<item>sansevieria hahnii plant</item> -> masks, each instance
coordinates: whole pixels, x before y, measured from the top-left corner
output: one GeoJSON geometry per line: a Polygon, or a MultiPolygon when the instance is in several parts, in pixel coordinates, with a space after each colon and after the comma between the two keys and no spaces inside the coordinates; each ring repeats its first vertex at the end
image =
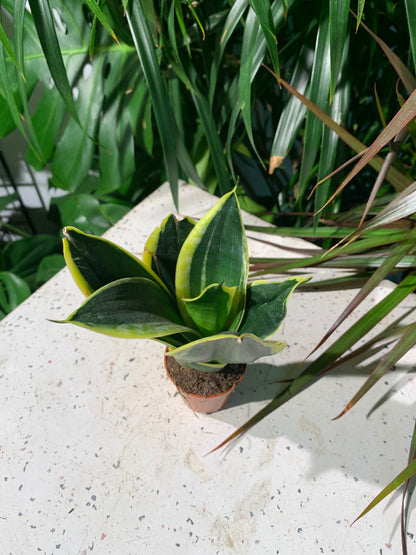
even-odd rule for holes
{"type": "Polygon", "coordinates": [[[257,281],[248,284],[248,254],[247,241],[236,193],[233,191],[223,196],[197,223],[190,218],[178,219],[171,214],[153,232],[147,240],[141,260],[114,244],[102,238],[86,234],[72,227],[64,228],[64,253],[67,265],[75,281],[88,299],[64,321],[115,337],[155,339],[169,346],[167,356],[172,356],[182,365],[206,372],[218,372],[228,363],[248,363],[264,356],[280,352],[285,346],[284,342],[266,339],[276,331],[285,316],[287,299],[295,288],[307,278],[293,277],[281,282],[257,281]]]}

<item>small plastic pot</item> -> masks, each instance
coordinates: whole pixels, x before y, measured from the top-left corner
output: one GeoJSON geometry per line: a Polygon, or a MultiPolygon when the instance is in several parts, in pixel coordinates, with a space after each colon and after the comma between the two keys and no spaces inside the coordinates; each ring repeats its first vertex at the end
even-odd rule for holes
{"type": "Polygon", "coordinates": [[[243,378],[244,372],[231,388],[219,394],[207,396],[203,396],[196,394],[186,392],[179,386],[175,382],[169,372],[166,354],[164,357],[164,363],[167,375],[177,389],[185,403],[185,404],[195,412],[209,414],[217,411],[221,409],[225,406],[234,390],[243,378]]]}

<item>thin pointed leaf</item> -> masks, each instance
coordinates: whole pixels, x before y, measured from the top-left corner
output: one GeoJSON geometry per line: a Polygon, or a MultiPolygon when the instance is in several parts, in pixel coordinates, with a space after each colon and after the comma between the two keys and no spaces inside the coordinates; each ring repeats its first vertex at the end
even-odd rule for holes
{"type": "MultiPolygon", "coordinates": [[[[295,96],[291,95],[280,116],[270,153],[269,174],[272,174],[274,170],[280,166],[296,138],[298,130],[305,116],[306,108],[295,96]]],[[[299,54],[299,59],[294,70],[291,81],[291,86],[303,94],[309,81],[310,69],[313,58],[313,54],[311,50],[304,45],[299,54]]]]}
{"type": "Polygon", "coordinates": [[[19,72],[24,81],[25,79],[23,69],[13,49],[13,47],[8,37],[5,32],[3,25],[2,25],[0,21],[0,41],[5,51],[19,72]]]}
{"type": "Polygon", "coordinates": [[[395,479],[388,484],[373,500],[362,512],[354,521],[353,524],[360,519],[371,510],[379,503],[388,495],[416,474],[416,460],[414,460],[401,472],[397,475],[395,479]]]}
{"type": "MultiPolygon", "coordinates": [[[[335,227],[331,226],[314,228],[310,227],[297,228],[268,226],[246,225],[245,228],[248,231],[258,232],[271,235],[276,234],[282,236],[290,236],[315,239],[320,238],[342,238],[349,234],[352,228],[344,227],[335,227]]],[[[400,240],[406,236],[407,231],[395,230],[380,228],[378,228],[370,231],[372,236],[383,236],[388,237],[393,233],[396,241],[400,240]]],[[[369,232],[361,234],[365,237],[369,232]]]]}
{"type": "Polygon", "coordinates": [[[280,74],[277,41],[274,26],[273,18],[270,4],[261,0],[252,0],[251,4],[255,11],[259,20],[267,45],[268,51],[271,59],[274,72],[278,75],[280,74]]]}
{"type": "MultiPolygon", "coordinates": [[[[246,131],[252,147],[257,156],[260,161],[262,160],[257,151],[254,139],[251,118],[251,84],[257,72],[263,61],[266,48],[266,40],[264,34],[261,33],[258,16],[251,6],[246,17],[241,49],[241,57],[240,72],[238,81],[239,95],[239,105],[246,131]]],[[[281,2],[273,2],[272,7],[273,23],[276,30],[284,17],[284,9],[281,2]]]]}
{"type": "Polygon", "coordinates": [[[212,161],[218,178],[218,182],[221,194],[229,192],[233,185],[231,179],[219,134],[208,100],[200,91],[194,90],[191,94],[197,110],[204,130],[204,134],[209,145],[212,161]]]}
{"type": "MultiPolygon", "coordinates": [[[[395,54],[385,42],[374,33],[361,21],[360,24],[373,38],[380,46],[392,65],[395,70],[402,81],[408,93],[411,94],[416,87],[416,78],[409,70],[399,57],[395,54]]],[[[415,9],[415,5],[413,3],[413,10],[415,9]]]]}
{"type": "Polygon", "coordinates": [[[411,95],[382,132],[378,136],[375,140],[366,150],[359,161],[339,186],[337,189],[327,202],[325,206],[331,202],[362,169],[365,166],[371,161],[381,148],[382,148],[396,136],[416,115],[416,90],[411,95]]]}
{"type": "Polygon", "coordinates": [[[242,43],[240,74],[238,83],[239,85],[240,107],[247,134],[253,148],[259,158],[254,141],[251,120],[251,91],[252,69],[256,43],[259,32],[258,20],[255,11],[250,7],[246,20],[242,43]]]}
{"type": "MultiPolygon", "coordinates": [[[[346,130],[331,119],[325,112],[304,96],[301,94],[282,78],[277,78],[280,83],[295,96],[328,127],[337,133],[343,141],[355,151],[362,155],[366,152],[367,147],[346,130]]],[[[386,178],[397,190],[401,191],[405,189],[411,182],[409,178],[394,168],[390,168],[386,178]]],[[[383,163],[383,158],[374,155],[368,162],[377,172],[381,170],[383,163]]]]}
{"type": "Polygon", "coordinates": [[[111,26],[111,25],[106,16],[99,6],[98,2],[95,0],[85,0],[85,2],[88,6],[91,11],[100,22],[106,30],[117,43],[119,43],[118,39],[116,35],[111,26]]]}
{"type": "Polygon", "coordinates": [[[333,98],[337,84],[342,62],[343,52],[347,34],[350,0],[331,0],[329,3],[329,26],[330,48],[331,70],[331,75],[330,98],[333,98]]]}
{"type": "MultiPolygon", "coordinates": [[[[325,109],[328,105],[331,77],[328,68],[330,65],[330,46],[328,5],[325,1],[322,5],[315,48],[314,59],[309,90],[309,99],[316,105],[325,111],[325,109]]],[[[322,124],[319,120],[313,113],[309,111],[306,117],[303,151],[300,171],[298,197],[302,197],[309,182],[310,174],[314,165],[320,144],[322,132],[322,124]]],[[[322,156],[327,156],[323,150],[322,156]]]]}
{"type": "Polygon", "coordinates": [[[413,65],[416,69],[416,3],[412,0],[405,0],[406,13],[407,17],[408,28],[409,32],[411,49],[413,58],[413,65]]]}
{"type": "Polygon", "coordinates": [[[205,40],[205,30],[191,1],[192,0],[187,0],[188,7],[193,15],[195,20],[199,27],[202,33],[202,39],[205,40]]]}
{"type": "MultiPolygon", "coordinates": [[[[324,253],[320,252],[316,255],[292,260],[287,258],[281,259],[259,259],[255,258],[251,259],[252,263],[251,270],[261,269],[280,273],[290,269],[306,267],[317,265],[330,266],[333,264],[333,260],[338,257],[339,251],[335,249],[331,249],[324,253]]],[[[393,234],[388,237],[381,235],[370,236],[358,242],[351,243],[343,247],[342,252],[344,256],[364,253],[365,258],[364,263],[368,264],[369,256],[366,250],[381,246],[387,245],[396,241],[398,237],[402,237],[402,231],[398,235],[393,234]]]]}
{"type": "Polygon", "coordinates": [[[377,366],[357,392],[341,412],[334,419],[338,419],[351,409],[371,388],[374,384],[400,360],[416,343],[416,324],[414,324],[400,339],[396,345],[391,350],[382,360],[377,366]]]}
{"type": "MultiPolygon", "coordinates": [[[[407,523],[410,512],[410,504],[412,496],[415,490],[415,477],[414,475],[407,480],[404,488],[403,489],[402,499],[401,522],[401,527],[402,547],[403,555],[407,555],[407,523]]],[[[413,462],[416,458],[416,421],[415,424],[408,459],[409,463],[413,462]]]]}
{"type": "Polygon", "coordinates": [[[22,123],[22,117],[20,112],[20,108],[17,103],[15,97],[14,92],[10,80],[4,54],[4,49],[0,47],[0,82],[2,86],[2,94],[6,100],[9,111],[15,125],[29,144],[30,140],[22,123]]]}
{"type": "Polygon", "coordinates": [[[358,0],[357,13],[357,25],[356,29],[358,30],[358,28],[361,22],[364,10],[366,0],[358,0]]]}
{"type": "MultiPolygon", "coordinates": [[[[26,81],[23,75],[22,79],[18,79],[18,84],[26,125],[29,133],[30,141],[29,146],[35,160],[43,167],[46,162],[43,155],[43,152],[38,140],[37,131],[32,119],[29,109],[28,98],[25,85],[26,81]]],[[[20,65],[24,69],[24,57],[23,44],[24,32],[25,0],[19,0],[15,2],[15,7],[13,17],[13,27],[18,60],[20,65]]]]}
{"type": "Polygon", "coordinates": [[[171,112],[167,93],[155,53],[155,48],[146,19],[141,2],[130,2],[127,7],[126,16],[142,69],[149,88],[150,95],[163,149],[168,179],[175,206],[178,206],[178,185],[179,173],[176,152],[176,130],[171,112]]]}
{"type": "MultiPolygon", "coordinates": [[[[331,173],[334,167],[335,163],[339,140],[338,135],[327,126],[323,126],[322,134],[321,149],[322,154],[319,159],[318,172],[317,178],[319,182],[331,173]]],[[[350,93],[348,85],[340,85],[336,90],[333,96],[331,105],[329,110],[329,114],[332,120],[339,124],[348,110],[350,93]]],[[[325,204],[330,189],[331,179],[329,178],[316,189],[314,197],[314,208],[316,212],[325,204]]],[[[314,227],[318,226],[320,217],[317,213],[314,214],[314,227]]],[[[345,45],[344,54],[347,58],[349,44],[348,40],[345,45]]]]}
{"type": "Polygon", "coordinates": [[[99,289],[89,296],[84,303],[65,320],[57,323],[70,323],[107,335],[124,338],[157,338],[177,333],[194,331],[184,325],[177,311],[172,297],[153,281],[145,278],[125,278],[110,283],[99,289]]]}
{"type": "Polygon", "coordinates": [[[54,81],[64,101],[68,111],[81,128],[82,126],[77,111],[62,56],[61,50],[56,33],[51,9],[48,0],[29,0],[32,15],[47,63],[54,81]]]}
{"type": "Polygon", "coordinates": [[[356,231],[345,238],[344,241],[350,241],[361,235],[361,233],[369,231],[380,226],[389,224],[412,215],[416,212],[416,181],[408,186],[405,190],[401,192],[389,203],[371,220],[362,226],[356,231]]]}
{"type": "Polygon", "coordinates": [[[216,90],[217,80],[221,62],[223,57],[226,46],[238,24],[239,24],[244,12],[249,4],[249,0],[236,0],[231,7],[227,16],[227,18],[224,24],[223,31],[220,39],[219,48],[215,50],[215,55],[211,66],[209,86],[210,86],[209,93],[209,104],[212,106],[214,94],[216,90]]]}
{"type": "Polygon", "coordinates": [[[312,352],[316,351],[332,334],[338,327],[352,312],[373,290],[397,265],[409,251],[413,248],[416,241],[416,228],[408,233],[406,237],[395,246],[384,261],[360,290],[342,313],[337,319],[319,342],[312,352]]]}
{"type": "MultiPolygon", "coordinates": [[[[226,147],[226,151],[232,167],[231,159],[232,147],[231,147],[239,113],[241,111],[246,131],[255,152],[256,152],[251,121],[251,84],[263,62],[266,49],[266,44],[264,35],[256,30],[253,10],[250,9],[246,18],[241,57],[243,62],[240,67],[240,72],[239,76],[235,78],[230,89],[230,104],[233,108],[229,120],[230,122],[227,134],[226,147]],[[254,43],[254,34],[257,38],[254,43]]],[[[284,23],[286,14],[286,9],[294,4],[294,0],[291,0],[284,5],[280,0],[275,0],[271,6],[274,26],[276,30],[284,23]]],[[[259,156],[259,159],[263,165],[262,159],[259,156]]]]}

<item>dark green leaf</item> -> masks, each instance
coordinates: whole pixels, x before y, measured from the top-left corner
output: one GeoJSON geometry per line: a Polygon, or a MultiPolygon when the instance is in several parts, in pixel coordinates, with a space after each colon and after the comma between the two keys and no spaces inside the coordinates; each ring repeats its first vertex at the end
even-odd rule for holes
{"type": "Polygon", "coordinates": [[[122,204],[112,203],[108,203],[104,204],[100,204],[99,209],[112,227],[116,223],[123,217],[131,210],[131,206],[126,206],[122,204]]]}
{"type": "Polygon", "coordinates": [[[3,313],[8,314],[22,302],[31,295],[31,291],[29,286],[23,279],[11,272],[5,271],[0,271],[0,308],[3,313]]]}
{"type": "Polygon", "coordinates": [[[36,131],[40,149],[42,153],[41,161],[32,148],[25,155],[26,161],[39,171],[44,167],[44,162],[49,161],[52,157],[64,117],[66,112],[64,103],[56,87],[51,88],[44,88],[41,99],[32,118],[32,123],[36,131]]]}
{"type": "Polygon", "coordinates": [[[59,237],[52,235],[40,234],[38,235],[18,240],[7,244],[3,251],[3,256],[8,269],[21,277],[25,277],[35,272],[39,264],[44,257],[50,254],[56,253],[61,251],[61,243],[59,237]]]}
{"type": "Polygon", "coordinates": [[[131,338],[160,338],[166,335],[184,332],[192,332],[181,320],[172,297],[153,281],[142,277],[120,279],[102,287],[88,297],[84,303],[65,320],[59,323],[71,323],[97,332],[116,337],[131,338]]]}
{"type": "Polygon", "coordinates": [[[79,95],[77,101],[78,110],[83,122],[83,128],[79,127],[74,120],[69,121],[56,150],[52,163],[53,183],[60,188],[75,192],[86,178],[91,168],[96,145],[90,138],[95,134],[101,113],[103,94],[102,70],[103,56],[98,56],[92,61],[90,74],[79,81],[78,86],[79,95]]]}
{"type": "Polygon", "coordinates": [[[53,205],[58,207],[60,214],[62,225],[72,225],[76,226],[85,232],[100,235],[108,229],[110,223],[103,213],[98,199],[89,194],[79,194],[77,195],[67,195],[58,197],[53,200],[53,205]]]}
{"type": "Polygon", "coordinates": [[[251,4],[255,11],[259,20],[267,45],[268,51],[271,59],[274,72],[278,75],[280,74],[277,41],[274,26],[273,18],[270,4],[261,0],[252,0],[251,4]]]}
{"type": "Polygon", "coordinates": [[[128,22],[142,69],[148,84],[150,94],[152,99],[154,115],[156,119],[163,148],[167,172],[173,198],[176,206],[178,202],[178,180],[179,174],[176,153],[176,132],[168,100],[166,89],[156,57],[155,48],[142,7],[141,2],[129,2],[126,14],[128,22]]]}
{"type": "Polygon", "coordinates": [[[65,260],[62,254],[51,254],[42,259],[41,263],[40,263],[36,273],[35,279],[37,287],[41,286],[43,284],[51,278],[60,270],[65,266],[65,260]]]}
{"type": "Polygon", "coordinates": [[[113,30],[109,21],[106,16],[101,9],[96,1],[97,0],[84,0],[90,9],[103,26],[112,37],[116,41],[118,42],[117,36],[113,30]]]}
{"type": "Polygon", "coordinates": [[[337,84],[341,66],[344,47],[346,40],[349,14],[350,0],[330,0],[329,5],[329,27],[330,45],[331,67],[331,77],[330,98],[333,98],[337,84]]]}
{"type": "Polygon", "coordinates": [[[413,66],[416,67],[416,3],[412,0],[405,0],[406,13],[407,17],[408,27],[410,39],[410,43],[413,57],[413,66]]]}
{"type": "Polygon", "coordinates": [[[50,72],[70,114],[80,127],[82,127],[73,98],[71,89],[62,56],[62,52],[57,37],[52,12],[48,0],[29,0],[32,15],[45,56],[50,72]]]}
{"type": "Polygon", "coordinates": [[[196,222],[189,218],[184,218],[179,220],[172,214],[162,221],[161,225],[156,228],[149,237],[145,245],[143,256],[143,262],[149,267],[158,275],[173,294],[175,294],[175,280],[177,260],[181,249],[185,241],[196,222]]]}
{"type": "Polygon", "coordinates": [[[278,329],[286,314],[286,307],[288,298],[297,286],[309,280],[305,278],[294,277],[281,282],[273,282],[259,281],[249,284],[247,291],[247,297],[244,318],[239,329],[239,333],[251,333],[263,339],[267,339],[278,329]]]}
{"type": "MultiPolygon", "coordinates": [[[[330,64],[329,16],[327,3],[323,2],[321,11],[318,30],[315,47],[315,53],[309,90],[309,100],[325,111],[328,105],[330,86],[330,71],[328,71],[330,64]]],[[[322,132],[322,125],[318,118],[312,113],[308,111],[306,121],[303,152],[299,180],[299,187],[298,196],[302,197],[309,182],[309,177],[316,160],[316,156],[319,148],[322,132]]]]}
{"type": "Polygon", "coordinates": [[[137,258],[119,246],[105,239],[84,233],[72,227],[65,227],[64,253],[66,262],[76,283],[84,294],[88,295],[109,283],[122,278],[133,277],[141,277],[153,281],[162,287],[160,279],[146,266],[137,258]]]}

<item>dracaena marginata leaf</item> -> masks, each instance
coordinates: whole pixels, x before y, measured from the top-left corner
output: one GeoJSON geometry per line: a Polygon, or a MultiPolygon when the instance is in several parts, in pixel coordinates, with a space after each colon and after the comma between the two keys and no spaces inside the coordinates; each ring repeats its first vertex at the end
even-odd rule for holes
{"type": "Polygon", "coordinates": [[[203,336],[218,334],[225,329],[229,329],[228,322],[230,314],[231,315],[237,290],[237,287],[229,288],[222,284],[212,284],[203,291],[200,296],[193,299],[183,299],[184,305],[187,312],[203,336]]]}
{"type": "Polygon", "coordinates": [[[246,237],[235,190],[221,198],[212,209],[205,214],[188,235],[179,254],[176,270],[176,292],[178,305],[185,320],[189,319],[183,300],[198,297],[210,284],[223,284],[228,287],[237,287],[238,305],[237,303],[235,318],[240,321],[243,315],[248,268],[248,254],[246,237]]]}
{"type": "Polygon", "coordinates": [[[87,296],[107,284],[119,279],[127,277],[140,277],[149,279],[161,287],[166,288],[156,274],[138,259],[120,247],[105,239],[84,233],[73,227],[65,227],[64,232],[64,254],[66,262],[74,280],[82,292],[87,296]]]}
{"type": "MultiPolygon", "coordinates": [[[[206,364],[206,371],[218,371],[222,365],[230,363],[247,363],[252,362],[261,357],[276,354],[285,349],[286,343],[277,341],[265,341],[252,334],[244,334],[240,335],[233,333],[223,333],[194,341],[178,348],[171,350],[165,354],[172,356],[181,364],[185,366],[193,366],[197,363],[215,363],[214,365],[206,364]]],[[[204,364],[197,368],[203,370],[204,364]]]]}
{"type": "Polygon", "coordinates": [[[278,328],[286,315],[286,307],[288,298],[298,285],[309,280],[310,278],[294,277],[281,282],[256,281],[250,284],[247,289],[247,294],[244,318],[239,330],[240,333],[252,333],[263,339],[270,337],[278,328]]]}
{"type": "Polygon", "coordinates": [[[154,282],[148,279],[140,277],[120,279],[102,287],[87,298],[82,305],[65,320],[57,323],[71,323],[97,332],[116,337],[129,338],[160,338],[173,334],[193,331],[184,325],[176,309],[175,302],[167,292],[154,282]]]}
{"type": "Polygon", "coordinates": [[[180,251],[185,240],[195,225],[195,221],[188,217],[179,220],[172,214],[163,220],[162,224],[155,229],[146,241],[143,257],[143,262],[157,274],[167,286],[172,293],[175,294],[175,276],[177,259],[180,251]]]}

